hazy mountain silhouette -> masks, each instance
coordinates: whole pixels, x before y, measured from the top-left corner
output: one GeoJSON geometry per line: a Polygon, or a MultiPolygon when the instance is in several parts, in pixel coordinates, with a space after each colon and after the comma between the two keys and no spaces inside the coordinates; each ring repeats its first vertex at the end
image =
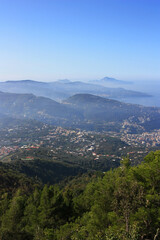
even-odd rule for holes
{"type": "Polygon", "coordinates": [[[140,98],[149,97],[149,95],[148,94],[136,91],[127,90],[122,88],[110,88],[106,87],[96,84],[80,82],[81,81],[74,82],[64,79],[66,80],[61,80],[54,82],[39,82],[31,80],[11,81],[4,82],[0,82],[0,91],[14,93],[31,93],[37,96],[41,96],[50,98],[54,100],[59,101],[63,100],[75,94],[84,93],[93,94],[108,98],[111,98],[120,100],[124,98],[140,98]]]}
{"type": "Polygon", "coordinates": [[[160,125],[159,121],[160,117],[160,108],[144,107],[139,105],[129,104],[124,103],[114,100],[108,99],[93,95],[89,94],[77,94],[67,99],[62,103],[59,103],[51,99],[43,97],[38,97],[32,94],[22,94],[6,93],[0,92],[0,118],[9,117],[13,118],[28,119],[34,119],[40,121],[57,125],[65,126],[78,127],[82,128],[82,122],[84,127],[89,121],[95,127],[97,123],[101,125],[111,123],[121,123],[125,120],[131,119],[132,123],[136,123],[141,124],[147,122],[147,126],[153,128],[152,121],[156,122],[156,129],[160,125]]]}

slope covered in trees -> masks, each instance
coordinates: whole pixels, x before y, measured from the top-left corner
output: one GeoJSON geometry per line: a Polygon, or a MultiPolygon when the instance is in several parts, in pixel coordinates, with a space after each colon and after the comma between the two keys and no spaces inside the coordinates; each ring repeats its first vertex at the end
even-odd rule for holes
{"type": "Polygon", "coordinates": [[[85,176],[80,178],[80,181],[76,180],[66,184],[62,189],[57,186],[45,185],[42,189],[36,188],[30,195],[19,189],[11,197],[6,193],[1,194],[0,205],[0,238],[8,240],[17,239],[62,240],[74,240],[78,239],[85,240],[106,240],[110,239],[114,240],[125,239],[123,240],[150,239],[159,239],[160,235],[159,231],[160,221],[160,173],[160,150],[149,154],[141,165],[131,168],[129,159],[125,158],[122,162],[120,167],[114,170],[109,171],[103,175],[95,176],[91,177],[89,183],[85,176]]]}

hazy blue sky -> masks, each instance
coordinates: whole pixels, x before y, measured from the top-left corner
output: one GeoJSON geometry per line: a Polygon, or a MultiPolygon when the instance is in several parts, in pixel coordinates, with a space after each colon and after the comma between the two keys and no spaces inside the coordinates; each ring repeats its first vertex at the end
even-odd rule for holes
{"type": "Polygon", "coordinates": [[[29,79],[49,81],[63,78],[76,79],[95,79],[107,76],[130,80],[137,79],[160,79],[160,0],[0,0],[0,80],[17,79],[29,79]]]}

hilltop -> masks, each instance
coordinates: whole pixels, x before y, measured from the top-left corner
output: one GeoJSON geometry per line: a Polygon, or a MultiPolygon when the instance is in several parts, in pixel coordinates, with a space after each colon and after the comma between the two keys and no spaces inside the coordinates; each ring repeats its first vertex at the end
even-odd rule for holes
{"type": "Polygon", "coordinates": [[[114,78],[108,77],[104,77],[104,78],[98,80],[94,80],[92,82],[92,80],[89,82],[93,83],[100,84],[104,85],[103,84],[105,85],[106,84],[121,85],[133,84],[133,83],[129,81],[119,80],[114,78]]]}

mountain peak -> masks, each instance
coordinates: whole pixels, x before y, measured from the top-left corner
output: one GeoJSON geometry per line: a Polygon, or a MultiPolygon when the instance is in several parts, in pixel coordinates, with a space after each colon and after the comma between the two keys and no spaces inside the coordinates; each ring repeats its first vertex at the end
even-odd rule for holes
{"type": "Polygon", "coordinates": [[[110,86],[110,85],[115,87],[117,84],[117,86],[120,85],[132,84],[133,82],[121,80],[115,79],[117,78],[107,77],[107,76],[103,78],[98,80],[92,80],[88,82],[92,83],[97,84],[105,86],[110,86]]]}
{"type": "Polygon", "coordinates": [[[113,78],[109,77],[105,77],[103,78],[99,81],[109,83],[122,84],[132,84],[132,82],[128,81],[120,80],[113,78]]]}
{"type": "Polygon", "coordinates": [[[100,80],[101,81],[120,81],[114,78],[109,77],[105,77],[100,80]]]}

